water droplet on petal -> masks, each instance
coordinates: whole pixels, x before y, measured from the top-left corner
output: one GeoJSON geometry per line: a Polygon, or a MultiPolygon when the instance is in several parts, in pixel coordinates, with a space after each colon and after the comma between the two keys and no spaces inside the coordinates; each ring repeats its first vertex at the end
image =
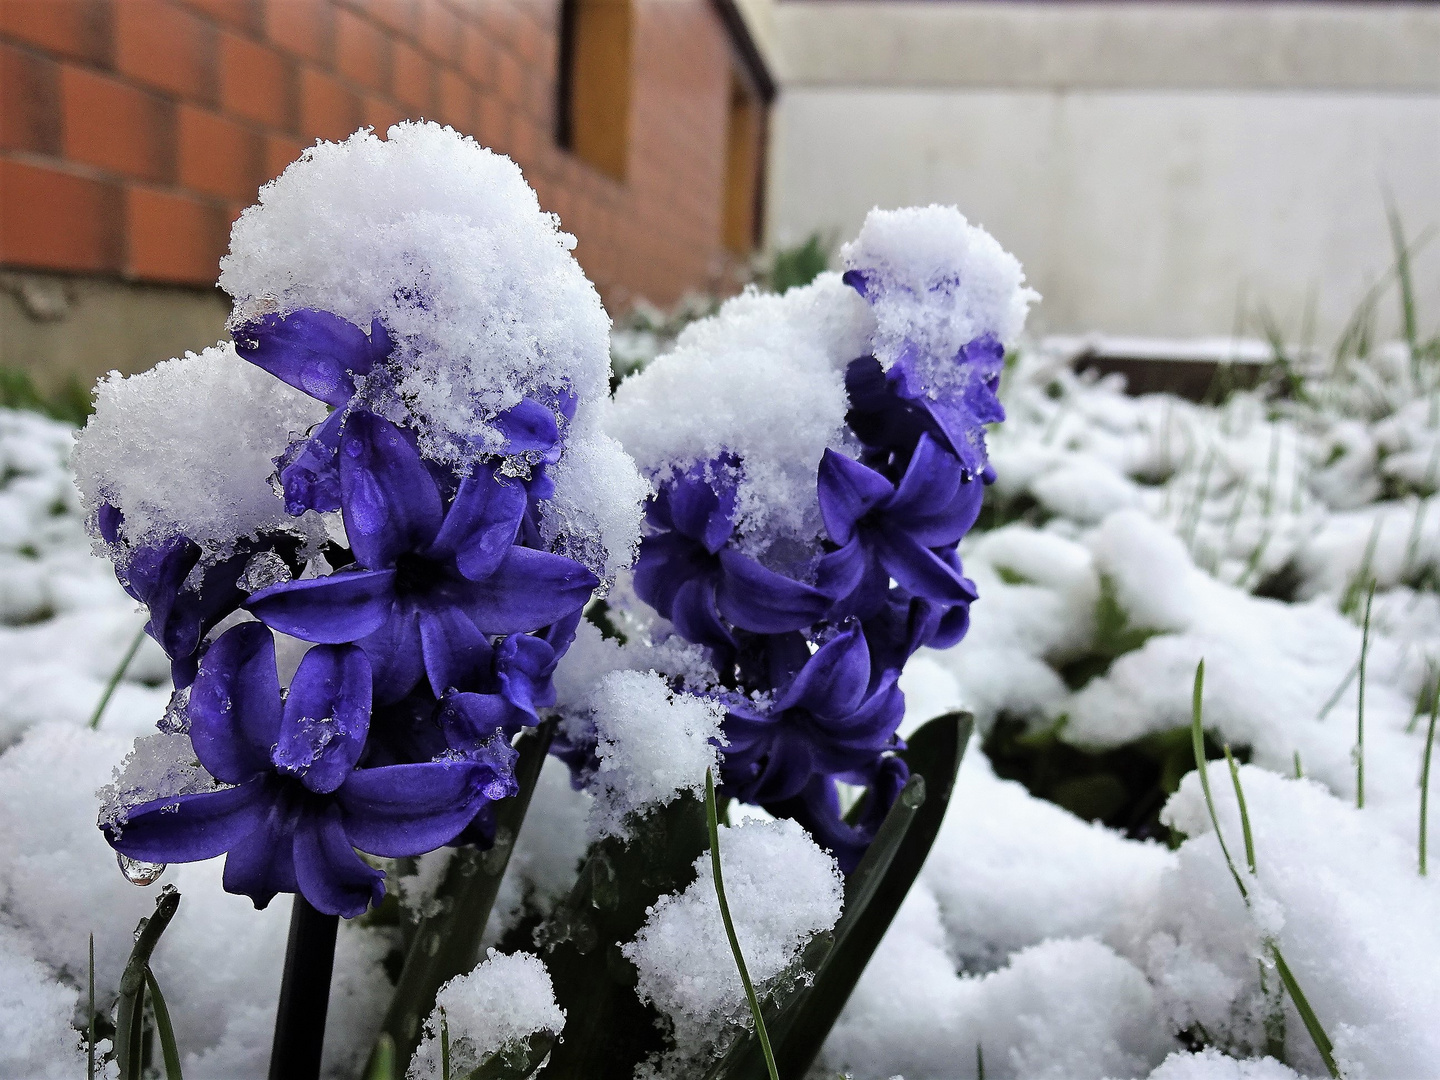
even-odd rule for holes
{"type": "Polygon", "coordinates": [[[281,556],[274,552],[267,551],[258,553],[247,562],[237,584],[240,589],[248,594],[278,584],[290,581],[292,577],[290,567],[281,556]]]}
{"type": "Polygon", "coordinates": [[[122,854],[117,854],[117,861],[121,871],[129,882],[138,886],[148,886],[154,883],[166,870],[168,864],[149,862],[132,859],[122,854]]]}

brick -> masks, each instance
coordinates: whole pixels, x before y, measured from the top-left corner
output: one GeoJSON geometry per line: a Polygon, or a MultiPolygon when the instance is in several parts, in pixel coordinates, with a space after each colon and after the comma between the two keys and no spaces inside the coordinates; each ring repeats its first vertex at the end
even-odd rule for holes
{"type": "Polygon", "coordinates": [[[172,103],[152,93],[88,69],[66,64],[61,70],[60,93],[64,156],[68,159],[128,177],[163,182],[173,178],[175,171],[175,108],[172,103]]]}
{"type": "Polygon", "coordinates": [[[118,185],[79,177],[57,170],[0,158],[0,263],[79,272],[113,272],[120,268],[123,256],[123,191],[118,185]]]}
{"type": "Polygon", "coordinates": [[[300,75],[300,135],[305,139],[343,140],[361,126],[363,119],[363,106],[360,98],[336,79],[306,67],[300,75]]]}
{"type": "Polygon", "coordinates": [[[526,67],[531,69],[538,68],[542,63],[542,55],[546,50],[547,38],[528,11],[521,11],[513,23],[515,52],[526,67]]]}
{"type": "Polygon", "coordinates": [[[263,136],[216,113],[182,104],[178,117],[178,169],[180,186],[210,195],[248,202],[253,201],[261,183],[266,180],[266,144],[263,136]]]}
{"type": "Polygon", "coordinates": [[[414,38],[418,21],[417,0],[352,0],[357,6],[362,8],[375,20],[391,30],[405,37],[414,38]]]}
{"type": "Polygon", "coordinates": [[[111,24],[109,8],[104,0],[0,0],[0,33],[40,47],[49,52],[107,67],[111,58],[111,24]]]}
{"type": "Polygon", "coordinates": [[[503,104],[495,94],[482,92],[477,94],[474,118],[474,137],[484,145],[504,154],[509,144],[509,118],[503,104]]]}
{"type": "Polygon", "coordinates": [[[220,102],[226,112],[278,130],[293,131],[297,122],[297,98],[295,65],[291,59],[273,48],[237,34],[223,32],[220,39],[220,102]]]}
{"type": "Polygon", "coordinates": [[[496,86],[502,99],[507,105],[516,106],[520,105],[524,97],[524,77],[520,65],[514,56],[507,52],[499,52],[496,57],[495,69],[496,75],[496,86]]]}
{"type": "Polygon", "coordinates": [[[288,165],[299,158],[305,149],[305,145],[297,141],[279,136],[267,135],[265,141],[264,173],[267,181],[281,174],[288,165]]]}
{"type": "Polygon", "coordinates": [[[117,71],[142,84],[169,92],[183,99],[214,105],[218,100],[217,57],[217,30],[212,22],[169,0],[122,0],[114,6],[115,66],[117,71]]]}
{"type": "Polygon", "coordinates": [[[412,116],[431,115],[434,111],[434,77],[435,69],[433,63],[415,48],[398,41],[393,44],[393,96],[409,109],[412,116]]]}
{"type": "Polygon", "coordinates": [[[496,58],[494,45],[482,30],[467,24],[461,30],[460,66],[465,75],[474,83],[489,86],[494,85],[496,58]]]}
{"type": "Polygon", "coordinates": [[[345,9],[337,9],[335,15],[335,65],[337,72],[371,90],[384,91],[390,86],[391,58],[391,38],[374,23],[345,9]]]}
{"type": "Polygon", "coordinates": [[[185,4],[199,12],[221,22],[255,35],[263,34],[264,22],[263,0],[182,0],[185,4]]]}
{"type": "Polygon", "coordinates": [[[58,156],[61,150],[59,67],[51,60],[0,42],[0,149],[19,150],[58,156]]]}
{"type": "Polygon", "coordinates": [[[328,0],[265,0],[264,20],[266,37],[276,45],[303,58],[328,66],[333,57],[333,9],[328,0]]]}
{"type": "Polygon", "coordinates": [[[509,125],[509,155],[524,169],[528,170],[536,165],[540,141],[544,136],[535,123],[527,116],[520,114],[512,114],[509,125]]]}
{"type": "Polygon", "coordinates": [[[406,113],[390,99],[367,94],[364,105],[364,123],[372,127],[382,138],[391,126],[406,119],[406,113]]]}
{"type": "Polygon", "coordinates": [[[441,69],[439,73],[439,102],[437,119],[459,131],[468,133],[473,125],[474,92],[466,81],[453,70],[441,69]]]}
{"type": "Polygon", "coordinates": [[[127,276],[144,280],[203,285],[213,284],[218,276],[218,262],[227,245],[229,215],[225,209],[191,197],[143,188],[131,188],[126,191],[125,214],[128,249],[125,268],[127,276]]]}
{"type": "Polygon", "coordinates": [[[457,64],[461,42],[460,21],[440,0],[421,0],[419,7],[419,21],[418,34],[421,45],[427,52],[450,65],[457,64]]]}

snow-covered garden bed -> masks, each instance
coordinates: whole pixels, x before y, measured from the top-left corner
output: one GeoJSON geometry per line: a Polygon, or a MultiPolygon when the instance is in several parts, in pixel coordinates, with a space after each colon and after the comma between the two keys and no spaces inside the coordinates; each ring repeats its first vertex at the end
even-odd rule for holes
{"type": "MultiPolygon", "coordinates": [[[[904,669],[905,734],[949,709],[972,710],[978,727],[931,855],[830,1036],[815,1075],[946,1080],[975,1077],[1254,1080],[1328,1075],[1313,1026],[1332,1044],[1334,1068],[1350,1080],[1440,1075],[1440,886],[1422,874],[1421,770],[1440,678],[1440,355],[1398,344],[1293,374],[1288,397],[1255,390],[1202,406],[1169,396],[1127,397],[1118,381],[1077,378],[1063,349],[1038,343],[1013,351],[1000,391],[1009,419],[989,435],[996,480],[959,554],[980,595],[959,646],[919,652],[904,669]],[[1223,850],[1193,761],[1191,687],[1204,660],[1203,724],[1213,756],[1227,745],[1244,764],[1208,770],[1223,850]],[[1278,953],[1315,1016],[1302,1016],[1274,961],[1278,953]]],[[[171,700],[170,661],[147,636],[125,663],[145,617],[94,554],[68,461],[73,429],[31,413],[0,411],[0,1007],[0,1076],[84,1076],[91,937],[97,1002],[113,1002],[137,921],[154,910],[154,890],[131,885],[96,822],[99,799],[137,737],[152,733],[171,700]]],[[[646,666],[671,673],[694,661],[675,642],[624,661],[595,611],[555,678],[561,702],[583,700],[599,737],[597,780],[577,792],[561,759],[547,758],[485,934],[494,958],[441,994],[455,1022],[492,1047],[561,1023],[540,962],[513,954],[570,890],[588,846],[648,799],[648,787],[697,783],[714,754],[678,761],[675,749],[706,747],[716,716],[638,674],[646,666]],[[664,715],[690,742],[644,730],[634,717],[664,715]],[[605,746],[629,739],[624,761],[605,746]]],[[[168,868],[185,901],[152,960],[192,1078],[262,1076],[270,1051],[288,913],[223,891],[219,860],[168,868]]],[[[743,939],[782,944],[751,961],[772,974],[839,910],[835,870],[813,845],[789,848],[800,829],[740,824],[764,812],[732,806],[725,870],[743,939]],[[793,899],[765,883],[775,858],[806,882],[793,899]]],[[[442,850],[390,865],[400,903],[341,923],[326,1036],[326,1075],[361,1075],[402,960],[400,923],[431,913],[448,854],[442,850]]],[[[704,1042],[717,1036],[706,1011],[744,1022],[743,997],[705,990],[696,940],[707,941],[716,980],[731,977],[729,953],[699,911],[712,881],[700,865],[696,885],[661,903],[628,951],[643,996],[704,1042]]],[[[433,1021],[413,1075],[440,1075],[433,1021]]],[[[646,432],[625,446],[644,461],[646,432]]],[[[623,574],[610,603],[630,595],[623,574]]]]}

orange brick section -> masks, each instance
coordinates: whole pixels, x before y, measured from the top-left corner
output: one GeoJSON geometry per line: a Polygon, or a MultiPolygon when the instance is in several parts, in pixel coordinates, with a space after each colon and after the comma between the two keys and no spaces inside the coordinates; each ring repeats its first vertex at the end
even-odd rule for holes
{"type": "Polygon", "coordinates": [[[0,150],[16,150],[57,156],[60,152],[59,65],[49,59],[0,42],[0,150]]]}
{"type": "Polygon", "coordinates": [[[128,241],[127,272],[135,278],[167,280],[197,285],[212,285],[218,275],[220,258],[226,249],[229,215],[225,209],[186,196],[145,189],[133,188],[126,192],[125,221],[128,241]]]}
{"type": "Polygon", "coordinates": [[[170,101],[122,81],[66,64],[61,75],[62,126],[65,158],[126,177],[161,182],[173,180],[175,169],[175,105],[170,101]]]}
{"type": "Polygon", "coordinates": [[[0,159],[0,263],[49,269],[94,272],[120,271],[123,251],[122,192],[120,187],[17,161],[0,159]]]}
{"type": "Polygon", "coordinates": [[[630,171],[623,184],[585,165],[554,143],[561,0],[0,0],[0,166],[6,187],[0,195],[0,263],[202,286],[214,283],[230,220],[315,139],[342,139],[364,124],[383,132],[400,119],[425,117],[446,123],[518,161],[542,200],[580,240],[576,254],[609,303],[622,306],[640,296],[668,304],[690,289],[727,287],[721,228],[732,46],[711,0],[635,0],[630,171]]]}
{"type": "Polygon", "coordinates": [[[133,80],[190,100],[214,103],[217,97],[216,77],[216,28],[211,20],[170,0],[119,0],[113,5],[115,54],[115,66],[118,72],[133,80]]]}

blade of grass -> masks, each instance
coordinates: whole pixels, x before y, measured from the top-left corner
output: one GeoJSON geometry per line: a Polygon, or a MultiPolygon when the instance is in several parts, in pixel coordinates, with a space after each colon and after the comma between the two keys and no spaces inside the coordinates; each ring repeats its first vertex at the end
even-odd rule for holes
{"type": "Polygon", "coordinates": [[[451,1067],[450,1042],[448,1028],[448,1022],[445,1011],[443,1007],[439,1009],[440,1021],[440,1032],[442,1080],[451,1080],[451,1067]]]}
{"type": "Polygon", "coordinates": [[[95,1080],[95,976],[94,937],[93,932],[89,936],[88,999],[87,1050],[87,1080],[95,1080]]]}
{"type": "Polygon", "coordinates": [[[1342,681],[1318,713],[1316,719],[1323,720],[1339,701],[1359,672],[1359,663],[1358,659],[1351,667],[1342,681]]]}
{"type": "Polygon", "coordinates": [[[983,1045],[977,1042],[976,1051],[977,1080],[985,1080],[985,1073],[983,1049],[983,1045]]]}
{"type": "Polygon", "coordinates": [[[174,916],[181,898],[174,885],[166,885],[157,896],[155,914],[140,921],[134,946],[120,980],[116,1015],[115,1060],[119,1063],[121,1080],[142,1080],[142,1025],[146,980],[150,957],[162,934],[174,916]]]}
{"type": "Polygon", "coordinates": [[[161,1046],[167,1080],[183,1080],[179,1053],[167,1004],[152,970],[147,965],[145,977],[155,1018],[156,1030],[161,1046]]]}
{"type": "MultiPolygon", "coordinates": [[[[1202,708],[1204,660],[1197,667],[1192,698],[1192,745],[1209,816],[1226,863],[1248,908],[1251,902],[1248,891],[1231,857],[1221,831],[1205,765],[1202,708]]],[[[1344,1080],[1333,1057],[1333,1046],[1274,940],[1269,938],[1266,943],[1282,981],[1330,1075],[1335,1080],[1344,1080]]],[[[1238,771],[1227,748],[1226,760],[1229,764],[1246,841],[1246,852],[1252,874],[1254,870],[1253,839],[1238,771]]]]}
{"type": "Polygon", "coordinates": [[[1366,602],[1362,632],[1362,645],[1359,663],[1357,718],[1357,738],[1355,750],[1356,781],[1357,785],[1356,804],[1358,808],[1364,808],[1364,718],[1366,671],[1370,626],[1371,609],[1375,590],[1375,584],[1372,580],[1366,602]]]}
{"type": "Polygon", "coordinates": [[[1300,752],[1297,750],[1293,752],[1295,777],[1297,779],[1303,779],[1304,776],[1302,766],[1300,752]]]}
{"type": "Polygon", "coordinates": [[[1202,703],[1204,674],[1204,663],[1203,658],[1197,666],[1192,693],[1192,748],[1209,816],[1226,863],[1243,898],[1248,902],[1248,891],[1232,859],[1221,830],[1209,781],[1204,750],[1204,740],[1202,703]]]}
{"type": "Polygon", "coordinates": [[[88,727],[92,730],[98,729],[102,717],[119,683],[123,678],[140,647],[145,636],[145,631],[143,626],[136,634],[116,669],[112,674],[88,722],[88,727]]]}
{"type": "Polygon", "coordinates": [[[365,1074],[365,1080],[397,1080],[395,1072],[395,1044],[393,1038],[387,1033],[382,1032],[378,1038],[372,1053],[368,1069],[365,1074]]]}
{"type": "Polygon", "coordinates": [[[1437,694],[1431,712],[1422,764],[1419,833],[1419,874],[1427,877],[1428,792],[1430,771],[1437,719],[1440,715],[1440,694],[1437,694]]]}
{"type": "Polygon", "coordinates": [[[1392,195],[1387,192],[1385,197],[1387,216],[1395,258],[1395,274],[1398,283],[1403,333],[1409,350],[1412,375],[1418,383],[1419,339],[1417,315],[1411,261],[1411,253],[1406,243],[1402,221],[1392,195]]]}
{"type": "Polygon", "coordinates": [[[1271,942],[1271,951],[1278,973],[1298,1012],[1304,1025],[1333,1080],[1343,1080],[1343,1076],[1334,1059],[1333,1046],[1277,945],[1271,942]]]}
{"type": "Polygon", "coordinates": [[[1224,756],[1227,763],[1236,797],[1241,819],[1247,866],[1251,876],[1256,875],[1257,867],[1255,849],[1252,831],[1236,762],[1227,743],[1223,748],[1224,756]]]}
{"type": "Polygon", "coordinates": [[[712,866],[716,894],[728,940],[749,1004],[756,1030],[771,1080],[779,1080],[779,1075],[758,999],[751,981],[735,931],[724,889],[718,837],[718,818],[712,770],[707,769],[706,782],[706,808],[712,866]]]}

